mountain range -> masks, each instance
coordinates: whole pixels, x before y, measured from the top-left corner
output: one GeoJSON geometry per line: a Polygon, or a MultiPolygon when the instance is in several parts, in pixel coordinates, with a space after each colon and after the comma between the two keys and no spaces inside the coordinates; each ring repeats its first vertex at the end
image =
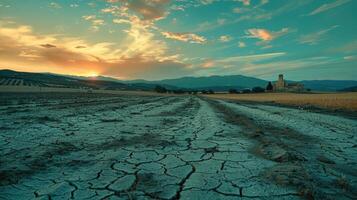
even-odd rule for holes
{"type": "MultiPolygon", "coordinates": [[[[54,87],[81,87],[106,89],[127,90],[152,90],[156,85],[160,85],[170,89],[206,90],[211,89],[215,91],[226,91],[230,89],[235,89],[239,90],[247,88],[260,87],[264,87],[267,85],[268,81],[252,77],[240,75],[219,76],[195,77],[185,77],[173,79],[167,79],[154,81],[142,80],[120,80],[110,77],[103,76],[93,77],[63,75],[48,73],[38,73],[20,72],[9,70],[0,70],[0,85],[28,85],[54,87]]],[[[353,91],[357,86],[357,81],[349,80],[304,80],[306,81],[299,81],[304,84],[305,88],[308,88],[314,91],[353,91]]]]}

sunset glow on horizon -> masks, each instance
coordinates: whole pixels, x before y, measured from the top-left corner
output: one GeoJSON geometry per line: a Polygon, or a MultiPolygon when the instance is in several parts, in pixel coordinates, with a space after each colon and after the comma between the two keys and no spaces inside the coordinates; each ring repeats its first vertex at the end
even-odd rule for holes
{"type": "Polygon", "coordinates": [[[25,0],[0,0],[0,69],[7,69],[30,72],[45,72],[93,77],[108,76],[123,79],[141,79],[154,80],[187,76],[230,75],[239,74],[273,80],[277,74],[284,73],[292,80],[315,79],[342,79],[356,80],[357,68],[357,26],[355,9],[357,8],[357,1],[347,0],[296,0],[292,1],[278,0],[182,0],[178,1],[162,0],[46,0],[41,1],[25,0]]]}

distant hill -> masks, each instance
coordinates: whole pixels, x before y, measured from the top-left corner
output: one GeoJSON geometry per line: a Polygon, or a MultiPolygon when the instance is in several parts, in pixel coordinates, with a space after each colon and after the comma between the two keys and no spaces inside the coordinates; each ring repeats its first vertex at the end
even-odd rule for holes
{"type": "Polygon", "coordinates": [[[264,87],[267,85],[267,81],[260,79],[239,75],[231,75],[229,76],[219,76],[197,77],[185,77],[174,79],[166,79],[158,81],[148,81],[138,80],[130,81],[128,82],[135,83],[143,82],[146,83],[164,85],[170,85],[179,88],[196,89],[221,88],[234,88],[238,89],[243,88],[250,88],[258,86],[264,87]]]}
{"type": "Polygon", "coordinates": [[[342,89],[339,91],[350,92],[357,92],[357,86],[352,86],[354,87],[350,87],[342,89]]]}
{"type": "MultiPolygon", "coordinates": [[[[150,81],[141,79],[135,80],[119,80],[114,78],[108,77],[103,76],[95,77],[95,79],[104,80],[109,80],[117,82],[124,83],[128,85],[139,87],[145,87],[143,88],[153,89],[156,85],[160,85],[165,87],[168,89],[186,89],[203,90],[207,90],[211,89],[215,91],[227,91],[230,89],[235,89],[240,90],[240,89],[256,87],[257,86],[264,87],[267,85],[267,81],[251,77],[239,75],[232,75],[228,76],[219,76],[197,77],[185,77],[174,79],[167,79],[155,81],[150,81]]],[[[93,79],[93,77],[71,76],[72,77],[86,80],[93,79]]]]}
{"type": "MultiPolygon", "coordinates": [[[[46,73],[36,73],[18,72],[10,70],[0,70],[0,85],[14,85],[58,87],[65,87],[78,88],[82,87],[103,89],[126,90],[153,90],[157,84],[172,90],[178,89],[201,90],[227,91],[231,89],[241,90],[246,88],[261,87],[265,88],[268,82],[268,81],[252,77],[239,75],[219,76],[195,77],[185,77],[173,79],[167,79],[155,81],[139,80],[121,80],[110,77],[103,76],[93,77],[75,76],[46,73]]],[[[314,91],[355,91],[355,87],[357,86],[357,81],[333,80],[306,80],[301,82],[305,87],[314,91]]]]}
{"type": "Polygon", "coordinates": [[[305,88],[308,88],[314,91],[338,91],[343,90],[343,89],[352,87],[357,86],[357,81],[349,80],[310,80],[308,81],[300,81],[304,84],[305,88]]]}
{"type": "Polygon", "coordinates": [[[20,72],[9,70],[0,70],[0,85],[25,86],[32,86],[53,87],[76,88],[82,88],[105,89],[123,90],[142,89],[133,86],[122,83],[110,81],[97,80],[81,79],[74,78],[67,76],[45,73],[36,73],[20,72]]]}

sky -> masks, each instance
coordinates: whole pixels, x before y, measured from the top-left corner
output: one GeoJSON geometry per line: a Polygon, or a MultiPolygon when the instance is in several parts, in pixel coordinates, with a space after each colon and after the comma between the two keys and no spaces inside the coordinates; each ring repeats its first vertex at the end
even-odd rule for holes
{"type": "Polygon", "coordinates": [[[0,0],[0,69],[9,69],[30,72],[46,72],[86,76],[107,76],[123,79],[140,79],[155,80],[188,76],[232,75],[238,74],[270,80],[275,80],[278,74],[283,74],[290,80],[320,80],[324,79],[357,80],[357,0],[178,0],[174,1],[166,0],[0,0]]]}

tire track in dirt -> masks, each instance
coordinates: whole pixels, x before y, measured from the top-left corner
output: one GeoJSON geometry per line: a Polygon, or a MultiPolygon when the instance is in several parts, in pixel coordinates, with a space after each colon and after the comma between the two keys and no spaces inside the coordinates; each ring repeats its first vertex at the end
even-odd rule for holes
{"type": "MultiPolygon", "coordinates": [[[[333,160],[328,159],[328,156],[324,156],[325,152],[318,144],[323,143],[320,138],[301,133],[288,126],[283,126],[268,120],[259,119],[257,113],[255,115],[248,112],[239,111],[237,105],[221,101],[207,100],[217,112],[221,114],[227,122],[243,127],[245,136],[256,142],[256,145],[249,151],[255,155],[276,162],[276,165],[266,171],[261,175],[279,185],[296,188],[299,194],[308,199],[332,199],[340,197],[351,199],[356,198],[356,176],[342,168],[336,167],[333,160]]],[[[293,122],[295,120],[293,116],[289,116],[289,120],[293,122]]],[[[250,109],[260,110],[260,108],[252,107],[250,109]]],[[[243,104],[238,106],[246,107],[243,104]]]]}

